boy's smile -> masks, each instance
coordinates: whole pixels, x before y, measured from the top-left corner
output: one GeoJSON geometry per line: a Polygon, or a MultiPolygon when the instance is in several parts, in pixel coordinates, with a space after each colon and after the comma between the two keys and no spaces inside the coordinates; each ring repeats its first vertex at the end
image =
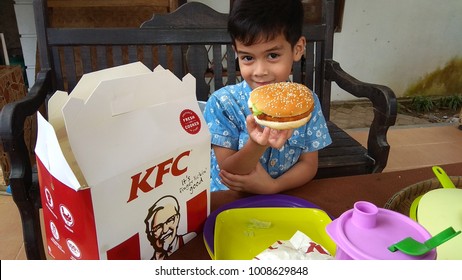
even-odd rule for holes
{"type": "Polygon", "coordinates": [[[253,89],[259,86],[271,83],[287,81],[291,72],[293,62],[297,61],[301,58],[305,43],[305,39],[302,37],[293,48],[281,33],[280,35],[269,41],[261,41],[252,45],[247,46],[236,40],[235,44],[240,68],[241,74],[244,79],[250,86],[253,89]]]}

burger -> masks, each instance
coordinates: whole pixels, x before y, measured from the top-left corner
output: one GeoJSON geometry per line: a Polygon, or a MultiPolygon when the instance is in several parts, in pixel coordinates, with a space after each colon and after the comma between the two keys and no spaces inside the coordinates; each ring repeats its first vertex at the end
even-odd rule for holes
{"type": "Polygon", "coordinates": [[[282,82],[265,85],[256,88],[251,92],[248,104],[257,123],[264,126],[278,130],[291,129],[297,128],[302,126],[310,120],[314,105],[313,93],[305,85],[291,82],[282,82]]]}

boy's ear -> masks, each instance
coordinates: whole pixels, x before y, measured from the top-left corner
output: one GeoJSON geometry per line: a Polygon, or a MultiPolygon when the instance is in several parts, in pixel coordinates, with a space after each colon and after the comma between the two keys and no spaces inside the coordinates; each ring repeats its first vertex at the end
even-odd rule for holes
{"type": "Polygon", "coordinates": [[[299,40],[297,42],[294,47],[294,61],[299,61],[305,52],[306,44],[306,40],[304,36],[301,36],[299,40]]]}

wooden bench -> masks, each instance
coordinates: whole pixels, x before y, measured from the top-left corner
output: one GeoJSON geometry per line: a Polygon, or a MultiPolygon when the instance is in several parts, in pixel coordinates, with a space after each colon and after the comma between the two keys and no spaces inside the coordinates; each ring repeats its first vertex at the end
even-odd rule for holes
{"type": "MultiPolygon", "coordinates": [[[[228,15],[219,13],[200,3],[192,2],[181,6],[171,14],[157,15],[138,28],[95,28],[89,29],[51,28],[47,25],[46,0],[35,0],[34,4],[41,69],[27,97],[17,102],[7,104],[0,113],[0,138],[11,165],[10,181],[13,197],[21,214],[26,254],[29,259],[45,259],[41,234],[39,213],[40,203],[38,184],[24,139],[24,120],[39,110],[46,114],[45,101],[58,89],[70,92],[84,73],[140,60],[151,69],[160,64],[181,78],[188,72],[196,77],[197,100],[205,101],[213,90],[240,81],[240,76],[229,36],[226,29],[228,15]]],[[[368,146],[364,147],[330,121],[328,125],[334,143],[319,153],[319,168],[317,178],[353,175],[380,172],[386,165],[390,148],[386,137],[387,129],[395,123],[397,108],[396,96],[388,87],[360,82],[343,71],[337,62],[332,60],[333,40],[334,0],[323,0],[322,23],[304,26],[304,32],[308,41],[304,59],[293,66],[293,81],[305,84],[319,96],[325,118],[329,120],[331,97],[331,83],[335,82],[343,89],[355,96],[369,99],[373,103],[374,117],[369,131],[368,146]]]]}

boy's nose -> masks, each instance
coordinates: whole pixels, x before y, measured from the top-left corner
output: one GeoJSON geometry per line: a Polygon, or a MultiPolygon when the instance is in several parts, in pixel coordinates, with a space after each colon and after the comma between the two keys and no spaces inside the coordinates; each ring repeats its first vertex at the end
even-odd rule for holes
{"type": "Polygon", "coordinates": [[[263,76],[268,74],[267,66],[266,63],[261,62],[257,62],[255,66],[254,73],[255,76],[263,76]]]}

